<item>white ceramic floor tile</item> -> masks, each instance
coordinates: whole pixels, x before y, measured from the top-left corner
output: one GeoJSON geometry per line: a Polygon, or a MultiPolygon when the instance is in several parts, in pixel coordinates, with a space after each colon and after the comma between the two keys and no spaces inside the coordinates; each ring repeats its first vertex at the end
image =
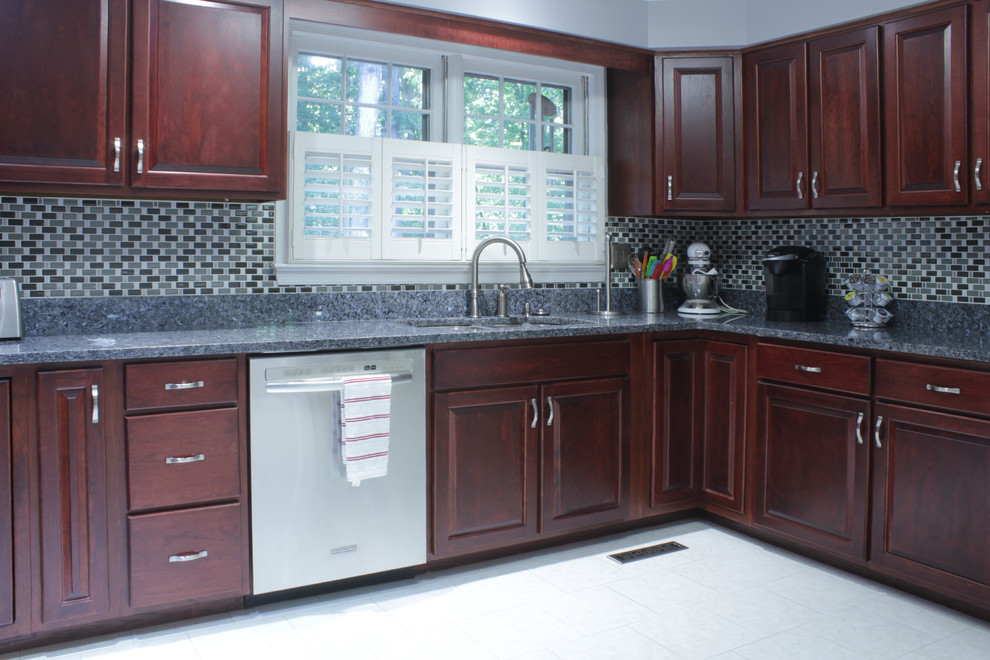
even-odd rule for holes
{"type": "MultiPolygon", "coordinates": [[[[468,635],[453,625],[445,625],[417,632],[393,636],[380,636],[368,640],[368,646],[378,660],[496,660],[497,657],[468,635]]],[[[334,655],[342,659],[350,660],[350,656],[334,655]]]]}
{"type": "Polygon", "coordinates": [[[534,569],[534,572],[542,578],[565,592],[578,591],[586,588],[620,580],[627,577],[618,564],[600,555],[594,555],[551,564],[534,569]]]}
{"type": "Polygon", "coordinates": [[[749,660],[863,660],[863,657],[848,649],[828,640],[801,629],[793,629],[754,642],[736,649],[736,653],[749,660]]]}
{"type": "Polygon", "coordinates": [[[187,635],[176,637],[150,639],[142,641],[133,640],[129,645],[117,647],[109,651],[105,649],[91,651],[80,654],[83,660],[105,659],[110,660],[197,660],[199,656],[191,640],[187,635]]]}
{"type": "Polygon", "coordinates": [[[537,606],[586,635],[590,635],[646,619],[656,615],[653,610],[604,586],[599,586],[572,593],[562,593],[554,597],[545,598],[538,602],[537,606]]]}
{"type": "Polygon", "coordinates": [[[327,603],[323,608],[306,608],[298,612],[286,614],[286,620],[311,649],[320,651],[333,650],[335,643],[341,640],[352,641],[359,646],[376,637],[401,635],[407,632],[399,623],[374,602],[352,603],[327,603]]]}
{"type": "Polygon", "coordinates": [[[710,556],[691,563],[673,567],[669,570],[723,593],[731,593],[761,585],[809,570],[806,566],[772,554],[756,548],[710,556]]]}
{"type": "Polygon", "coordinates": [[[990,624],[982,623],[965,629],[927,646],[923,647],[917,651],[922,655],[937,660],[986,660],[990,655],[990,624]]]}
{"type": "Polygon", "coordinates": [[[457,591],[464,597],[475,603],[474,609],[482,608],[487,611],[478,613],[493,612],[529,603],[536,603],[555,599],[565,594],[561,589],[545,580],[536,571],[525,571],[501,575],[482,576],[478,579],[465,582],[457,586],[457,591]]]}
{"type": "Polygon", "coordinates": [[[595,634],[570,643],[551,648],[553,655],[565,660],[680,660],[681,656],[628,627],[622,627],[595,634]]]}
{"type": "Polygon", "coordinates": [[[132,637],[130,633],[122,633],[118,635],[100,636],[79,641],[50,645],[33,649],[22,651],[19,657],[32,660],[52,659],[65,660],[76,660],[82,657],[82,653],[111,652],[118,648],[129,648],[132,643],[132,637]]]}
{"type": "Polygon", "coordinates": [[[939,637],[945,637],[980,622],[963,614],[940,606],[925,600],[905,594],[885,595],[864,603],[860,606],[885,617],[939,637]]]}
{"type": "Polygon", "coordinates": [[[832,641],[861,655],[872,660],[892,660],[900,656],[918,649],[938,639],[936,636],[892,620],[860,607],[854,607],[838,613],[816,619],[804,625],[802,629],[832,641]]]}
{"type": "Polygon", "coordinates": [[[830,614],[859,605],[885,594],[883,590],[822,570],[812,569],[765,584],[764,588],[822,613],[830,614]]]}
{"type": "Polygon", "coordinates": [[[817,611],[759,587],[707,601],[706,605],[711,611],[728,620],[763,636],[770,636],[802,625],[821,615],[817,611]]]}
{"type": "Polygon", "coordinates": [[[534,605],[525,605],[505,611],[473,618],[455,624],[498,658],[512,658],[566,643],[581,638],[582,634],[534,605]]]}
{"type": "Polygon", "coordinates": [[[215,628],[191,637],[200,660],[270,660],[274,658],[291,658],[295,660],[307,660],[318,657],[302,637],[287,620],[267,619],[257,622],[236,624],[220,629],[215,628]]]}
{"type": "Polygon", "coordinates": [[[687,607],[710,601],[720,596],[718,592],[697,582],[668,570],[651,573],[641,577],[630,578],[610,583],[608,587],[658,613],[682,610],[687,607]]]}
{"type": "Polygon", "coordinates": [[[629,626],[660,645],[689,660],[706,658],[738,648],[759,638],[757,634],[738,625],[730,622],[709,611],[706,607],[693,607],[663,614],[629,626]]]}

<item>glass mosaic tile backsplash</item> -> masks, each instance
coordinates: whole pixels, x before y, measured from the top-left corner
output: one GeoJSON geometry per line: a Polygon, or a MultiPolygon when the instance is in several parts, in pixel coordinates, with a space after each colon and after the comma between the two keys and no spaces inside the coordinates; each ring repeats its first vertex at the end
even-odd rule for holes
{"type": "MultiPolygon", "coordinates": [[[[381,291],[456,289],[465,286],[409,285],[278,287],[274,274],[274,204],[14,197],[0,197],[0,277],[19,278],[24,298],[381,291]]],[[[710,244],[725,289],[763,292],[762,258],[773,246],[794,244],[811,246],[824,254],[829,268],[829,294],[841,295],[841,281],[849,275],[866,270],[884,273],[892,280],[897,297],[910,300],[985,304],[988,298],[986,271],[990,243],[985,216],[941,217],[753,219],[694,220],[612,217],[607,225],[618,241],[659,248],[672,236],[681,255],[688,244],[698,239],[710,244]]],[[[630,288],[635,280],[623,271],[613,274],[613,284],[630,288]]],[[[565,284],[564,288],[587,288],[601,283],[565,284]]],[[[541,286],[557,288],[560,284],[546,283],[541,286]]]]}

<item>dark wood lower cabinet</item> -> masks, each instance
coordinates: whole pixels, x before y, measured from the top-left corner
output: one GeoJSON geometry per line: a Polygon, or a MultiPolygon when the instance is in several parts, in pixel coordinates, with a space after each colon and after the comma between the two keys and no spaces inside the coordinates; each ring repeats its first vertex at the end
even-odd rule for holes
{"type": "Polygon", "coordinates": [[[14,537],[12,499],[11,427],[10,408],[10,381],[3,378],[0,382],[0,635],[6,626],[11,626],[15,620],[14,583],[13,561],[14,557],[14,537]]]}
{"type": "Polygon", "coordinates": [[[990,421],[887,404],[877,404],[876,412],[881,422],[873,450],[873,519],[870,561],[901,576],[961,595],[977,602],[990,603],[990,561],[988,554],[990,531],[990,421]]]}
{"type": "Polygon", "coordinates": [[[701,438],[701,462],[700,491],[702,502],[740,513],[744,510],[744,488],[747,376],[747,346],[723,342],[706,342],[702,364],[704,376],[704,428],[701,438]]]}
{"type": "Polygon", "coordinates": [[[37,375],[39,494],[40,499],[41,589],[41,622],[46,627],[84,619],[106,618],[110,610],[109,587],[109,561],[107,543],[107,491],[105,465],[104,407],[100,399],[103,388],[103,373],[100,368],[42,372],[37,375]]]}
{"type": "Polygon", "coordinates": [[[859,559],[866,559],[869,446],[866,440],[870,415],[870,400],[760,382],[757,393],[758,423],[756,473],[753,478],[757,486],[754,520],[756,524],[827,550],[859,559]]]}

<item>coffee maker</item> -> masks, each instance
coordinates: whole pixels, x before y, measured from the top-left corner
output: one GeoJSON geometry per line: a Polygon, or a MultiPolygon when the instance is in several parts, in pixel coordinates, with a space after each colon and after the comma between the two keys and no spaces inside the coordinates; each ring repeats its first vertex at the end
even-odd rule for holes
{"type": "Polygon", "coordinates": [[[782,246],[772,249],[763,260],[763,266],[766,288],[766,319],[770,321],[819,321],[826,319],[826,299],[825,286],[826,272],[825,261],[821,254],[811,248],[800,246],[782,246]]]}

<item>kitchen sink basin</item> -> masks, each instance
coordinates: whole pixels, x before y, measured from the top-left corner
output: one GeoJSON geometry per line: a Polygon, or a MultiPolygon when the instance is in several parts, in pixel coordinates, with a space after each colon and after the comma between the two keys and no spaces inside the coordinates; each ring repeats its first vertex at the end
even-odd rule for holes
{"type": "Polygon", "coordinates": [[[469,331],[477,331],[498,329],[529,328],[540,326],[556,326],[582,324],[588,323],[582,320],[558,317],[540,316],[520,316],[494,317],[464,317],[415,319],[404,321],[408,325],[421,328],[441,328],[449,330],[469,331]]]}

